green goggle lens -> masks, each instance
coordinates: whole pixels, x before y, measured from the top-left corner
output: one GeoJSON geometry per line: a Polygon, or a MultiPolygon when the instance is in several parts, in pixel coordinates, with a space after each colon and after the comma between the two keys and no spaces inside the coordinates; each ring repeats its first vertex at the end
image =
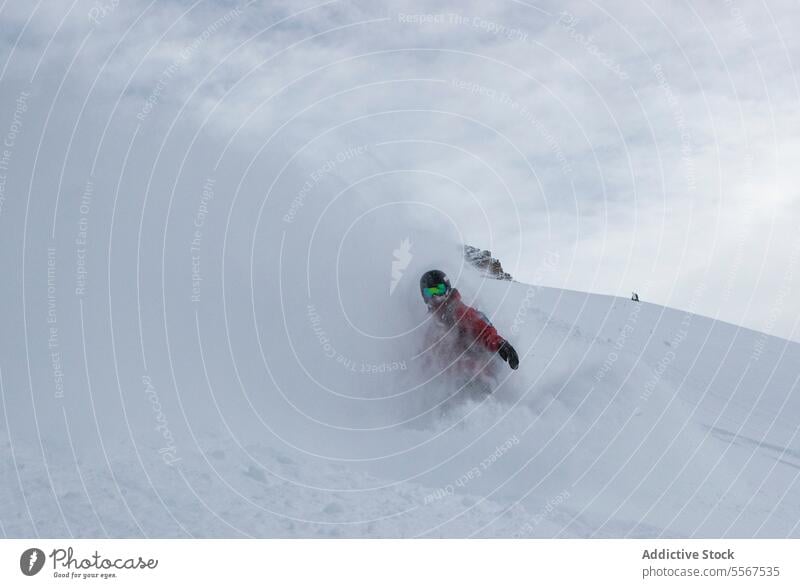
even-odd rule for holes
{"type": "Polygon", "coordinates": [[[423,289],[423,293],[426,298],[430,298],[434,296],[440,296],[445,294],[447,290],[445,283],[440,283],[433,287],[428,287],[423,289]]]}

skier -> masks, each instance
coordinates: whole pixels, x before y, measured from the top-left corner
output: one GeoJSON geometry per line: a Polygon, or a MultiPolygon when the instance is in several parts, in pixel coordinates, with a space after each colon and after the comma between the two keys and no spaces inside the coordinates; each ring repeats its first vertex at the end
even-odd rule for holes
{"type": "Polygon", "coordinates": [[[438,323],[449,331],[455,331],[458,339],[465,352],[472,348],[482,349],[498,354],[515,371],[519,365],[518,354],[508,341],[502,338],[485,315],[479,311],[463,303],[459,291],[452,287],[445,273],[439,270],[430,270],[423,274],[420,280],[421,293],[430,313],[434,314],[438,323]]]}

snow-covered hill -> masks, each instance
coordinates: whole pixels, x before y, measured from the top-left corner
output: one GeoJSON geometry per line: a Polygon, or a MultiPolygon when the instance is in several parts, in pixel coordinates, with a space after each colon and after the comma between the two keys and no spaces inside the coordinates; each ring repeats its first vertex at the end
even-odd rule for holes
{"type": "MultiPolygon", "coordinates": [[[[475,280],[481,306],[522,353],[522,368],[507,375],[496,395],[481,404],[449,398],[458,391],[415,369],[412,356],[400,360],[407,367],[362,375],[323,355],[308,362],[308,381],[262,389],[251,401],[262,428],[231,417],[231,399],[210,399],[208,389],[182,389],[176,398],[165,389],[153,390],[145,402],[147,383],[122,391],[125,403],[143,401],[145,409],[127,407],[128,441],[108,429],[116,414],[97,415],[96,445],[82,441],[72,447],[53,430],[40,430],[42,442],[18,441],[10,447],[5,428],[19,430],[20,417],[10,412],[6,386],[0,520],[6,536],[366,536],[371,537],[460,536],[798,536],[800,441],[797,437],[799,345],[688,313],[622,299],[488,280],[464,274],[462,292],[475,280]],[[323,390],[339,377],[367,382],[374,395],[357,386],[323,390]],[[332,378],[312,384],[314,369],[334,370],[332,378]],[[159,423],[170,430],[171,444],[153,434],[159,423]],[[220,413],[191,418],[218,404],[220,413]]],[[[81,438],[94,420],[64,407],[61,426],[81,438]]],[[[328,326],[327,336],[343,352],[340,334],[328,326]]],[[[272,375],[278,383],[292,368],[283,368],[272,375]]],[[[215,394],[237,396],[229,389],[215,394]]]]}

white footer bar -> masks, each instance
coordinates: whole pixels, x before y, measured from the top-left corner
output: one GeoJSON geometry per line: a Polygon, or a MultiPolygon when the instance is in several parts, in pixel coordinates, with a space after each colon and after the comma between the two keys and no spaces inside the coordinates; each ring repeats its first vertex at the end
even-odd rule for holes
{"type": "Polygon", "coordinates": [[[0,540],[0,586],[195,586],[276,586],[280,587],[339,586],[376,588],[442,586],[493,588],[556,586],[692,586],[769,587],[800,586],[800,540],[336,540],[0,540]]]}

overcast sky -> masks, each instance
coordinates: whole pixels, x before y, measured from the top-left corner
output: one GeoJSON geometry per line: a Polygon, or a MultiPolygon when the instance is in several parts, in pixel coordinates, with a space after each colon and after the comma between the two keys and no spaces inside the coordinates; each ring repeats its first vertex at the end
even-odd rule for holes
{"type": "MultiPolygon", "coordinates": [[[[282,211],[289,210],[303,183],[333,158],[341,161],[326,173],[376,205],[414,202],[404,211],[426,228],[456,234],[466,242],[491,250],[519,281],[622,296],[638,291],[642,300],[690,310],[783,337],[800,339],[795,323],[800,307],[800,190],[796,181],[800,156],[799,5],[795,2],[476,2],[190,2],[121,0],[38,3],[13,0],[3,4],[0,61],[0,132],[6,142],[0,198],[0,229],[5,245],[0,257],[10,276],[19,267],[26,207],[33,239],[72,242],[80,216],[80,201],[89,180],[100,204],[92,208],[93,239],[107,241],[112,233],[110,195],[116,190],[136,207],[150,180],[170,182],[189,150],[199,154],[181,171],[201,186],[211,164],[265,148],[303,153],[289,179],[277,183],[282,211]]],[[[283,164],[272,157],[252,171],[254,188],[265,192],[283,164]]],[[[218,195],[236,187],[233,169],[214,186],[218,195]]]]}

